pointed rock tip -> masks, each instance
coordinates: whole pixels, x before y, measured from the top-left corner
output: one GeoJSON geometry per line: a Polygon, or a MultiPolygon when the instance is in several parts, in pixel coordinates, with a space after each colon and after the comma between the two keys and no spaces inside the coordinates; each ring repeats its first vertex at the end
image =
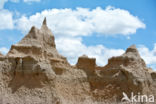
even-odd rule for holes
{"type": "Polygon", "coordinates": [[[36,34],[36,33],[38,29],[34,26],[32,26],[29,32],[29,33],[36,34]]]}
{"type": "Polygon", "coordinates": [[[47,25],[46,16],[43,21],[43,24],[41,25],[47,25]]]}
{"type": "Polygon", "coordinates": [[[31,32],[35,31],[36,27],[34,26],[32,26],[30,30],[30,32],[31,32]]]}
{"type": "Polygon", "coordinates": [[[47,30],[48,29],[46,17],[45,17],[42,24],[41,29],[43,30],[47,30]]]}
{"type": "Polygon", "coordinates": [[[127,48],[126,53],[129,52],[138,52],[138,51],[136,47],[136,45],[131,45],[131,46],[127,48]]]}
{"type": "Polygon", "coordinates": [[[136,45],[134,44],[129,47],[130,48],[136,49],[136,45]]]}

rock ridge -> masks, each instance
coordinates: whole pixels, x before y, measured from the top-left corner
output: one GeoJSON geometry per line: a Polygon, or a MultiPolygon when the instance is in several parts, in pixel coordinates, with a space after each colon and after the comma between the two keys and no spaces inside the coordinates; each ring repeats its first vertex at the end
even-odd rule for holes
{"type": "MultiPolygon", "coordinates": [[[[103,66],[96,66],[96,58],[91,58],[86,55],[79,57],[77,64],[73,66],[69,64],[65,56],[60,55],[56,49],[55,38],[53,34],[49,28],[48,29],[46,18],[45,18],[40,29],[39,29],[34,26],[31,28],[29,32],[21,41],[14,45],[12,45],[10,50],[6,56],[0,55],[0,104],[114,104],[121,104],[126,102],[120,102],[123,96],[123,92],[130,96],[132,91],[135,94],[153,95],[156,96],[156,72],[151,69],[147,67],[144,61],[140,56],[138,51],[135,45],[130,46],[125,53],[120,56],[110,58],[107,65],[103,66]]],[[[141,102],[137,104],[143,104],[141,102]]]]}

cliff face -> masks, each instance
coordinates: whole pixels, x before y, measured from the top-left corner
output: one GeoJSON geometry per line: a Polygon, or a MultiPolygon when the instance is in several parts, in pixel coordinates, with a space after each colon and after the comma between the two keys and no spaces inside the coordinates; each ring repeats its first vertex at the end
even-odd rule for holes
{"type": "Polygon", "coordinates": [[[40,30],[35,27],[32,27],[28,34],[17,44],[12,46],[10,50],[6,56],[0,57],[0,104],[104,104],[121,103],[123,92],[127,94],[129,98],[132,92],[135,94],[143,94],[152,95],[156,96],[156,73],[151,69],[147,68],[145,62],[140,56],[135,46],[130,46],[123,55],[117,57],[113,57],[108,60],[108,64],[104,67],[100,67],[96,65],[96,59],[85,56],[80,56],[77,63],[75,66],[71,66],[67,61],[65,57],[61,56],[57,51],[56,48],[54,35],[52,33],[48,28],[46,24],[46,17],[40,30]]]}

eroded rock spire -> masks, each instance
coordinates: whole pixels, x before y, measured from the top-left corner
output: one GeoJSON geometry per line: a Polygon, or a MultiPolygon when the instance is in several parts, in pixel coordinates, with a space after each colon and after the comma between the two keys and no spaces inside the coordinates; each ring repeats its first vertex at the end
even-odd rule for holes
{"type": "Polygon", "coordinates": [[[47,25],[47,21],[45,16],[43,23],[41,24],[43,25],[47,25]]]}
{"type": "Polygon", "coordinates": [[[55,45],[55,40],[54,36],[51,31],[47,26],[46,17],[45,17],[41,28],[39,29],[34,26],[33,26],[29,32],[20,42],[15,45],[12,45],[11,49],[8,54],[10,56],[33,56],[37,58],[41,57],[42,58],[46,58],[48,55],[48,59],[50,57],[61,57],[57,51],[55,45]]]}

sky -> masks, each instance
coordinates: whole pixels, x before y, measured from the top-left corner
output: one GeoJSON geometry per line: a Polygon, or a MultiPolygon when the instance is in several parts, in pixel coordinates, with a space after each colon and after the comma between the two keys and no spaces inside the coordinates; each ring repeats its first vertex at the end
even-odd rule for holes
{"type": "Polygon", "coordinates": [[[141,56],[145,61],[148,67],[151,67],[156,70],[156,20],[155,22],[156,14],[156,0],[0,0],[0,53],[7,54],[12,44],[15,44],[23,38],[28,32],[32,26],[40,27],[45,16],[46,17],[48,26],[52,31],[55,37],[56,47],[61,54],[67,57],[68,61],[72,64],[76,64],[78,57],[84,54],[88,55],[90,57],[95,57],[98,65],[103,65],[107,64],[108,59],[113,56],[118,56],[124,53],[127,48],[132,45],[135,44],[141,56]]]}

